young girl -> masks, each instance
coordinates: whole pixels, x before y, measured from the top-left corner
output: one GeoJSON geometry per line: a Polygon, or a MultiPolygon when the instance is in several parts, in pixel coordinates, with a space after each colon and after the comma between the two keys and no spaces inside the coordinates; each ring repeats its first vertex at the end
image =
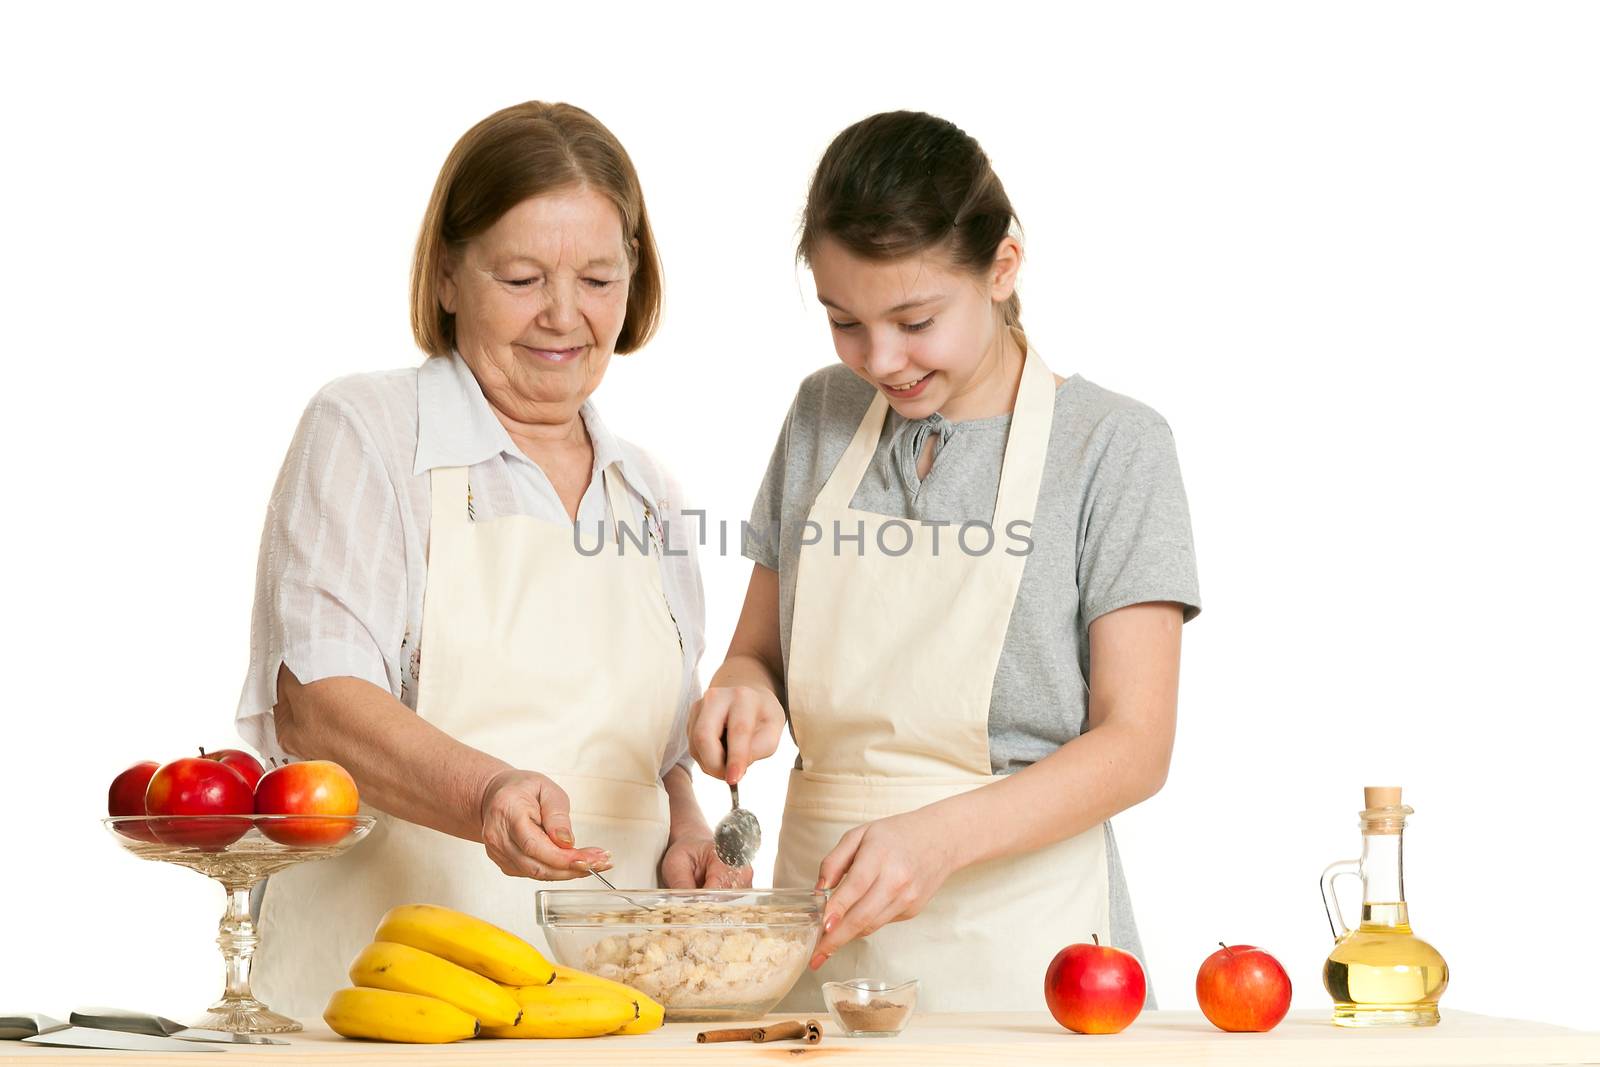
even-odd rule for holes
{"type": "Polygon", "coordinates": [[[1021,327],[1016,281],[1022,256],[1010,200],[977,142],[950,123],[924,113],[877,114],[843,131],[826,150],[810,186],[798,254],[811,268],[840,362],[807,378],[789,412],[753,511],[750,588],[726,659],[691,715],[691,749],[706,772],[736,784],[753,761],[774,753],[786,718],[801,755],[790,781],[773,884],[832,888],[819,947],[786,1010],[818,1010],[821,978],[921,979],[919,1007],[933,1011],[1036,1009],[1047,963],[1062,946],[1091,938],[1142,954],[1109,818],[1156,793],[1166,776],[1174,733],[1181,625],[1200,609],[1187,506],[1169,426],[1153,409],[1080,378],[1054,376],[1021,327]]]}

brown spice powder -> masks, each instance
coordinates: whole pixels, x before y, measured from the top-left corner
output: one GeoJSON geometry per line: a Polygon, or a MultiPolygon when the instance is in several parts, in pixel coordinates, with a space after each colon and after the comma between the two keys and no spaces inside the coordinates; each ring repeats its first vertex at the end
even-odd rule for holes
{"type": "Polygon", "coordinates": [[[901,1030],[909,1015],[909,1009],[890,1000],[875,998],[866,1004],[842,1002],[834,1004],[838,1015],[850,1030],[860,1032],[885,1032],[901,1030]]]}

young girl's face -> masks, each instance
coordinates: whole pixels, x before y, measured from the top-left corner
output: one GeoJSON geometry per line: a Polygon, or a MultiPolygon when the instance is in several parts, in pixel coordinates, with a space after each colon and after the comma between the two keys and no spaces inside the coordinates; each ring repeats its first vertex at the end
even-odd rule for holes
{"type": "Polygon", "coordinates": [[[980,277],[952,263],[945,251],[934,250],[897,260],[877,261],[860,258],[831,237],[821,238],[809,257],[819,300],[827,311],[837,355],[854,372],[885,394],[892,407],[907,419],[921,419],[937,411],[949,418],[960,418],[994,387],[1004,329],[1001,307],[1012,293],[1021,249],[1011,237],[1003,242],[992,267],[980,277]]]}

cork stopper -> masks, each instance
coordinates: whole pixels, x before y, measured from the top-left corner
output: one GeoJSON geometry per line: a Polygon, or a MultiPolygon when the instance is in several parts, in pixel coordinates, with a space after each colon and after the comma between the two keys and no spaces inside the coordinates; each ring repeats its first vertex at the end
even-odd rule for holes
{"type": "Polygon", "coordinates": [[[1401,787],[1364,787],[1365,808],[1369,809],[1400,806],[1401,801],[1401,787]]]}
{"type": "Polygon", "coordinates": [[[1406,816],[1413,813],[1413,809],[1401,803],[1401,787],[1364,787],[1365,810],[1361,812],[1363,834],[1397,835],[1403,832],[1406,816]]]}

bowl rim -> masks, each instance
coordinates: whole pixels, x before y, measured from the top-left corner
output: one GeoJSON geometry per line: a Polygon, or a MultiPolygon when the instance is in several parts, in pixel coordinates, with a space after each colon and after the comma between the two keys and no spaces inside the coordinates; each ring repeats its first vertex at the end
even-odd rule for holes
{"type": "Polygon", "coordinates": [[[831,988],[876,994],[888,994],[899,993],[908,989],[915,990],[918,985],[918,979],[913,978],[898,982],[859,978],[826,981],[821,984],[824,994],[831,988]]]}
{"type": "Polygon", "coordinates": [[[537,890],[535,897],[535,915],[541,927],[563,930],[600,929],[726,929],[744,927],[808,929],[820,925],[828,891],[809,889],[741,888],[709,889],[626,889],[619,890],[563,888],[537,890]],[[804,913],[797,917],[780,921],[751,921],[743,923],[648,921],[624,923],[580,920],[562,913],[580,910],[593,914],[604,912],[606,903],[614,904],[614,913],[628,913],[636,908],[635,900],[670,906],[675,900],[690,903],[736,903],[753,897],[745,906],[762,907],[786,907],[786,911],[804,913]]]}

